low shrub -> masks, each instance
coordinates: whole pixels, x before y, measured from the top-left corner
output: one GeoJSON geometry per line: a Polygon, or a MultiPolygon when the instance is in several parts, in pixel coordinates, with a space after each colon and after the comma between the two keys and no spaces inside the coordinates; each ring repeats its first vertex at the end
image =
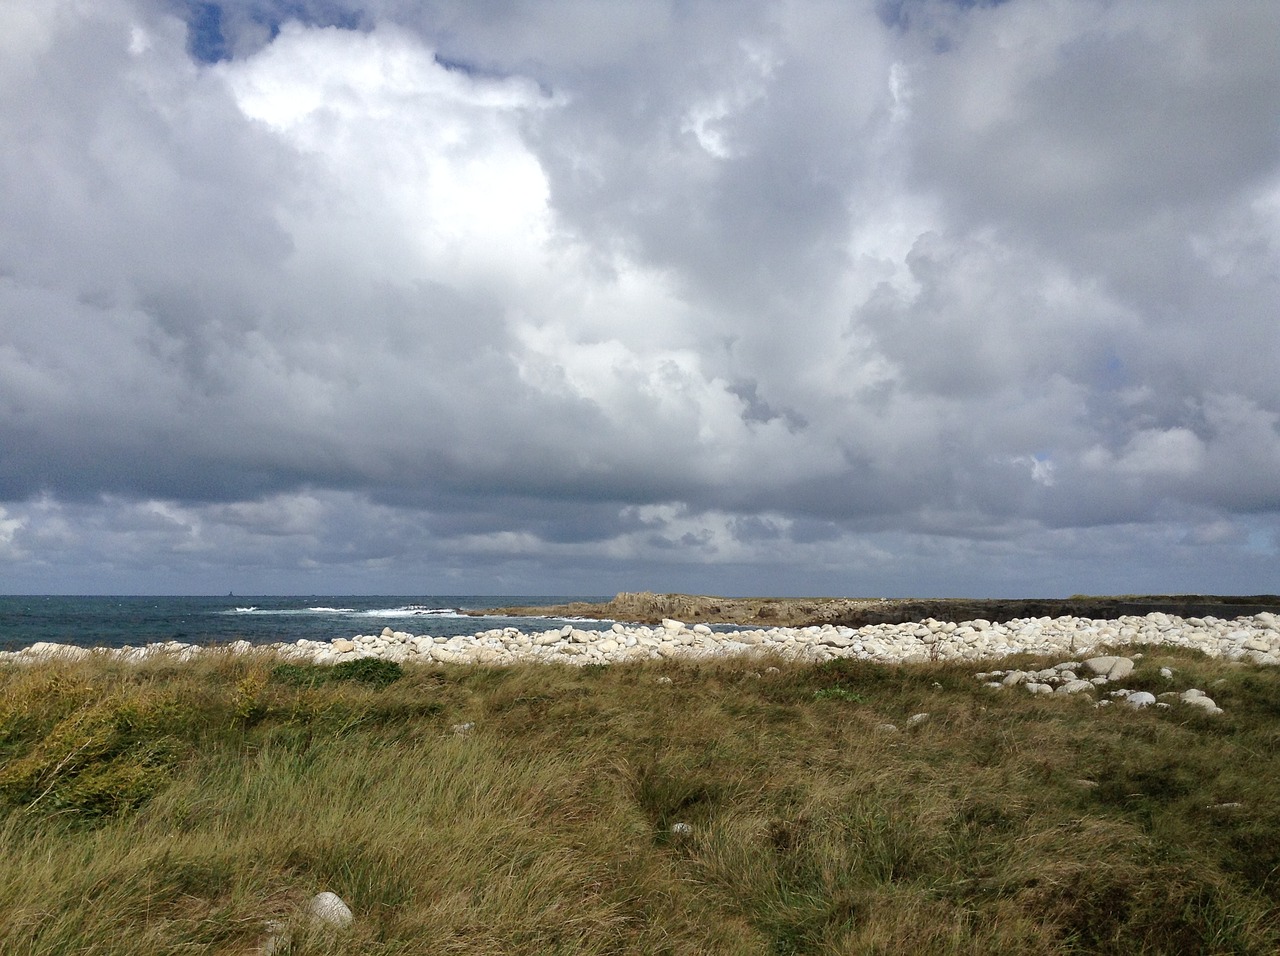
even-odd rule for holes
{"type": "Polygon", "coordinates": [[[356,659],[329,666],[310,664],[282,663],[275,665],[271,671],[272,680],[295,687],[314,687],[327,683],[350,681],[381,687],[387,686],[404,677],[403,667],[395,661],[369,657],[356,659]]]}

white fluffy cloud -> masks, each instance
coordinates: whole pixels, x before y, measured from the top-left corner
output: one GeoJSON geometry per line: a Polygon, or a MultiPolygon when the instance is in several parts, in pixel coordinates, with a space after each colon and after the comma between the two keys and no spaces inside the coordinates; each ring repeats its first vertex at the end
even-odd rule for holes
{"type": "Polygon", "coordinates": [[[1272,122],[1280,75],[1265,39],[1280,27],[1273,4],[1119,3],[682,4],[609,7],[550,2],[487,10],[469,3],[221,4],[221,36],[158,0],[47,0],[0,9],[0,560],[15,590],[186,590],[238,574],[237,590],[603,591],[644,586],[742,591],[1027,592],[1274,589],[1280,507],[1280,325],[1280,135],[1272,122]]]}

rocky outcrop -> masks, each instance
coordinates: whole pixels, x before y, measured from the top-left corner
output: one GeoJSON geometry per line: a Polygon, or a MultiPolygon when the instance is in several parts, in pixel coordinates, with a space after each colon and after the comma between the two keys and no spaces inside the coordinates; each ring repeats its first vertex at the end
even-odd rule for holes
{"type": "Polygon", "coordinates": [[[695,595],[621,592],[608,602],[592,603],[577,602],[565,605],[506,607],[467,613],[592,619],[657,624],[665,617],[690,622],[799,627],[827,624],[860,627],[867,625],[918,622],[928,619],[958,623],[977,620],[1001,622],[1040,617],[1069,617],[1108,620],[1157,612],[1186,618],[1212,616],[1229,619],[1265,612],[1280,612],[1280,596],[1159,595],[1104,597],[1079,596],[1062,599],[735,598],[695,595]]]}
{"type": "Polygon", "coordinates": [[[467,613],[475,615],[493,614],[621,621],[642,624],[658,624],[664,619],[675,619],[692,623],[757,624],[768,626],[803,626],[816,623],[834,623],[836,618],[882,602],[878,599],[824,598],[737,598],[681,594],[657,594],[650,592],[620,592],[611,600],[598,603],[575,602],[570,604],[546,606],[511,606],[467,613]]]}

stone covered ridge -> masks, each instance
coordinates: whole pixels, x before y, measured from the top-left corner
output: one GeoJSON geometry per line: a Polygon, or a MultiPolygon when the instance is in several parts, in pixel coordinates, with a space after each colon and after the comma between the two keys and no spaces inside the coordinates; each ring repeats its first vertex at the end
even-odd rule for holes
{"type": "MultiPolygon", "coordinates": [[[[1101,656],[1087,659],[1082,662],[1069,661],[1036,670],[1001,670],[974,675],[989,687],[1000,690],[1012,687],[1020,687],[1033,694],[1077,695],[1102,691],[1112,684],[1121,681],[1133,672],[1136,660],[1144,656],[1139,653],[1133,657],[1101,656]]],[[[1199,688],[1188,688],[1182,691],[1170,690],[1157,696],[1147,691],[1136,691],[1121,687],[1107,690],[1107,697],[1096,702],[1095,707],[1105,707],[1119,701],[1135,709],[1141,709],[1153,705],[1159,708],[1169,708],[1172,700],[1214,715],[1222,712],[1214,700],[1199,688]]],[[[1161,667],[1159,674],[1168,684],[1174,680],[1175,673],[1170,667],[1161,667]]]]}
{"type": "MultiPolygon", "coordinates": [[[[558,663],[578,666],[664,658],[705,659],[723,656],[773,653],[789,660],[817,663],[843,657],[890,662],[975,661],[1017,654],[1076,657],[1099,648],[1143,644],[1196,648],[1211,656],[1266,665],[1280,664],[1280,617],[1270,611],[1231,620],[1203,617],[1181,618],[1158,612],[1109,620],[1058,617],[1026,618],[996,624],[983,619],[960,623],[929,619],[917,623],[867,625],[859,628],[831,625],[716,631],[704,623],[691,626],[669,618],[657,626],[616,624],[604,632],[566,626],[542,632],[523,632],[514,628],[489,630],[470,636],[434,637],[384,629],[380,634],[328,641],[305,641],[267,646],[287,659],[331,664],[370,656],[404,663],[506,665],[529,663],[558,663]]],[[[14,652],[0,652],[0,660],[38,660],[53,656],[76,658],[96,654],[136,661],[156,653],[194,655],[200,648],[175,641],[141,647],[106,650],[42,643],[14,652]]],[[[232,651],[250,650],[247,641],[228,645],[232,651]]]]}

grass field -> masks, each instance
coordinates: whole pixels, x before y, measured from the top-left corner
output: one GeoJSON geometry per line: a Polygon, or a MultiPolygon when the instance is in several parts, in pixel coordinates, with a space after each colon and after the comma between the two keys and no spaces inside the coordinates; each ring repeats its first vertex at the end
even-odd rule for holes
{"type": "Polygon", "coordinates": [[[971,666],[838,663],[808,667],[766,659],[596,668],[425,669],[366,662],[336,670],[278,663],[268,656],[208,654],[192,663],[38,665],[0,668],[0,946],[2,954],[262,953],[274,923],[294,927],[275,953],[443,954],[1280,953],[1280,671],[1216,662],[1192,653],[1150,647],[1126,687],[1156,691],[1205,688],[1226,711],[1213,717],[1181,706],[1140,711],[982,687],[971,666]],[[317,890],[337,892],[356,914],[343,933],[310,933],[298,912],[317,890]],[[1157,674],[1162,665],[1177,670],[1172,685],[1157,674]]]}

